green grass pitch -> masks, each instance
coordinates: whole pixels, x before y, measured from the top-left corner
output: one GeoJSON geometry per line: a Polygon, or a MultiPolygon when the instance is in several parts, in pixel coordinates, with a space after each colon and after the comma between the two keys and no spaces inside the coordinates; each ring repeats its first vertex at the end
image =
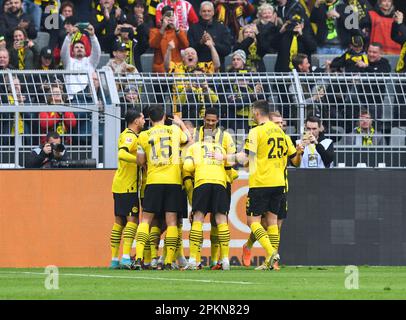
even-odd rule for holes
{"type": "Polygon", "coordinates": [[[209,270],[189,271],[145,271],[111,270],[104,268],[59,268],[58,290],[49,290],[45,289],[46,275],[43,269],[0,269],[0,299],[147,299],[169,299],[182,300],[195,299],[222,300],[241,299],[246,300],[293,299],[406,299],[406,267],[382,267],[360,266],[358,282],[360,288],[350,290],[345,288],[346,275],[344,266],[325,266],[321,267],[295,266],[281,267],[280,272],[272,271],[257,271],[240,267],[232,267],[232,271],[213,271],[209,270]]]}

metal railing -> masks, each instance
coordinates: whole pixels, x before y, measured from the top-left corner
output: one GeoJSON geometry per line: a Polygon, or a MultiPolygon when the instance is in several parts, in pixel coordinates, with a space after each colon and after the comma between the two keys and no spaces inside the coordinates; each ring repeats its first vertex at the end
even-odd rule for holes
{"type": "Polygon", "coordinates": [[[271,104],[274,111],[279,110],[287,122],[287,132],[294,141],[302,136],[305,118],[309,115],[318,115],[322,120],[325,135],[334,141],[336,157],[334,166],[356,167],[359,162],[371,166],[405,167],[405,149],[406,125],[405,88],[406,76],[402,74],[340,74],[256,73],[203,74],[199,71],[192,74],[163,74],[147,73],[120,75],[113,75],[108,67],[97,71],[99,81],[93,84],[90,73],[69,73],[65,71],[9,71],[0,73],[1,100],[0,111],[0,163],[23,166],[24,154],[39,143],[42,135],[40,112],[51,111],[63,113],[68,111],[86,116],[78,121],[77,127],[67,130],[63,136],[73,138],[69,149],[78,158],[91,157],[102,161],[105,167],[114,168],[116,164],[117,136],[125,125],[123,117],[128,108],[135,107],[144,110],[152,103],[162,103],[168,113],[178,112],[195,126],[201,125],[205,108],[214,107],[220,112],[220,124],[232,134],[240,149],[252,124],[250,106],[257,99],[267,99],[271,104]],[[363,136],[355,130],[359,125],[359,114],[365,108],[371,115],[374,131],[363,136]],[[49,103],[53,93],[46,90],[53,81],[62,85],[65,96],[64,103],[56,106],[49,103]],[[11,130],[17,124],[21,124],[21,120],[27,131],[11,130]],[[27,97],[22,101],[19,90],[27,97]],[[12,81],[13,76],[21,82],[12,81]],[[83,88],[74,94],[78,87],[83,88]]]}

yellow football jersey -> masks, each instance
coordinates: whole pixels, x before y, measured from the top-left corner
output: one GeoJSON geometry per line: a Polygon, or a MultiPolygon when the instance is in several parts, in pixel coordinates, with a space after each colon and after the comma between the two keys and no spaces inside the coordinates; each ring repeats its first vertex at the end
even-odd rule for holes
{"type": "Polygon", "coordinates": [[[290,140],[279,126],[270,121],[268,121],[250,130],[244,148],[246,153],[250,155],[249,166],[249,188],[264,187],[275,187],[286,186],[285,171],[288,161],[288,157],[292,156],[296,153],[296,149],[290,140]]]}
{"type": "MultiPolygon", "coordinates": [[[[115,173],[112,186],[112,193],[134,193],[138,191],[138,168],[137,164],[125,161],[118,159],[118,167],[115,173]]],[[[137,154],[137,147],[138,137],[136,133],[127,127],[120,135],[118,141],[118,146],[119,150],[123,149],[134,156],[138,155],[137,154]]]]}
{"type": "Polygon", "coordinates": [[[184,170],[187,172],[194,172],[194,176],[195,188],[205,183],[219,184],[225,187],[227,182],[227,176],[225,168],[225,161],[212,158],[207,155],[210,153],[215,153],[222,154],[224,158],[226,154],[224,148],[220,144],[208,142],[195,142],[188,150],[184,165],[184,170]]]}
{"type": "Polygon", "coordinates": [[[166,126],[168,125],[157,125],[143,132],[139,135],[138,145],[139,143],[138,152],[146,154],[147,162],[147,185],[152,184],[181,184],[180,153],[180,145],[186,143],[188,139],[186,134],[176,125],[166,126]]]}

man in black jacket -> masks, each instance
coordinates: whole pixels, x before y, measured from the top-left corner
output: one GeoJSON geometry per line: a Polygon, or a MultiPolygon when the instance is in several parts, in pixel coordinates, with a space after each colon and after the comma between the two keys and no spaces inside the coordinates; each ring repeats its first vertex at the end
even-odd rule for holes
{"type": "Polygon", "coordinates": [[[212,2],[208,1],[201,2],[200,11],[200,21],[196,24],[192,24],[188,32],[188,36],[190,47],[193,47],[199,54],[199,62],[207,62],[212,61],[212,57],[210,49],[205,44],[208,38],[212,39],[219,55],[222,67],[224,64],[224,57],[230,53],[232,48],[232,39],[229,30],[222,24],[214,20],[214,7],[212,2]]]}
{"type": "Polygon", "coordinates": [[[26,32],[29,39],[35,39],[37,36],[37,31],[35,25],[31,16],[23,12],[22,4],[22,0],[12,0],[10,3],[10,7],[8,11],[0,15],[0,33],[6,36],[7,43],[13,43],[13,36],[14,30],[18,27],[23,28],[26,32]]]}
{"type": "Polygon", "coordinates": [[[68,155],[64,147],[61,143],[61,136],[56,132],[49,132],[46,137],[47,139],[45,144],[33,149],[31,153],[27,157],[25,167],[28,168],[50,168],[57,167],[57,163],[61,161],[65,161],[69,160],[68,155]]]}

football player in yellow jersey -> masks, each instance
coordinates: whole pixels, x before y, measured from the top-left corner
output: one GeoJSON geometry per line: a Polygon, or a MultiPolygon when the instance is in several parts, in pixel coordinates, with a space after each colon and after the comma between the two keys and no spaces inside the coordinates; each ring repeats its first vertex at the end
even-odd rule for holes
{"type": "MultiPolygon", "coordinates": [[[[247,201],[247,223],[257,240],[266,251],[265,269],[273,269],[274,265],[280,258],[278,252],[273,244],[278,242],[279,236],[279,232],[277,224],[277,215],[284,192],[286,184],[285,177],[285,170],[288,162],[288,158],[297,160],[295,147],[279,126],[270,121],[269,112],[269,103],[265,100],[259,100],[253,103],[253,116],[254,120],[258,125],[250,130],[244,146],[244,152],[238,154],[238,160],[245,165],[249,164],[249,189],[247,201]],[[261,217],[264,216],[266,221],[267,229],[266,231],[261,224],[261,217]]],[[[298,165],[295,160],[295,165],[298,165]]]]}
{"type": "Polygon", "coordinates": [[[111,236],[111,247],[112,255],[111,268],[116,269],[120,267],[118,256],[122,233],[124,234],[123,255],[122,254],[121,266],[125,268],[131,268],[130,252],[137,228],[139,208],[138,187],[137,145],[138,135],[142,129],[145,122],[143,114],[134,109],[129,109],[125,115],[125,119],[127,123],[127,128],[120,134],[118,142],[118,167],[115,173],[112,185],[112,189],[114,201],[114,206],[115,222],[112,229],[111,236]]]}
{"type": "Polygon", "coordinates": [[[152,127],[148,130],[141,133],[138,140],[138,145],[137,164],[142,165],[147,164],[147,180],[144,194],[143,211],[141,222],[137,230],[136,239],[136,260],[134,266],[135,270],[142,270],[141,264],[143,257],[145,244],[149,238],[150,229],[150,225],[155,215],[165,214],[165,220],[167,227],[165,242],[167,248],[164,269],[171,269],[171,265],[176,249],[178,239],[177,218],[177,213],[181,211],[182,183],[180,165],[180,145],[184,144],[188,142],[189,136],[187,129],[181,119],[175,115],[173,118],[173,125],[164,125],[166,116],[162,105],[151,105],[148,109],[149,118],[152,123],[152,127]]]}
{"type": "MultiPolygon", "coordinates": [[[[203,125],[196,128],[193,133],[194,141],[204,141],[205,135],[213,135],[216,143],[220,144],[225,150],[227,155],[229,164],[225,167],[227,172],[227,187],[226,187],[228,198],[228,208],[230,207],[231,197],[231,182],[239,175],[235,175],[236,171],[231,167],[232,161],[231,161],[235,156],[236,150],[236,146],[231,135],[218,126],[219,120],[219,113],[217,108],[207,108],[203,119],[204,123],[203,125]],[[234,175],[234,179],[231,179],[234,175]]],[[[220,247],[218,240],[217,226],[215,221],[214,214],[210,215],[211,228],[210,232],[211,250],[211,261],[210,268],[219,269],[222,267],[218,263],[218,259],[220,247]]]]}
{"type": "MultiPolygon", "coordinates": [[[[287,200],[288,185],[287,172],[287,167],[286,169],[285,178],[286,182],[285,191],[281,200],[280,208],[277,214],[277,222],[279,233],[279,240],[280,240],[281,228],[283,221],[287,216],[288,205],[287,200]]],[[[255,236],[252,231],[247,241],[243,246],[242,264],[247,267],[249,267],[251,263],[251,248],[256,241],[255,236]]],[[[285,132],[285,126],[286,122],[282,116],[279,112],[270,112],[270,120],[277,125],[285,132]]],[[[297,144],[296,149],[296,159],[292,159],[292,163],[300,164],[302,153],[303,155],[303,146],[297,144]]],[[[261,218],[261,223],[264,228],[267,228],[265,218],[261,218]]],[[[279,265],[277,261],[274,265],[274,270],[279,270],[279,265]]],[[[274,246],[278,251],[280,241],[274,245],[274,246]]],[[[287,138],[290,139],[290,136],[287,135],[287,138]]],[[[262,265],[260,268],[263,269],[262,265]]]]}
{"type": "Polygon", "coordinates": [[[218,228],[218,235],[220,246],[220,253],[223,270],[230,270],[229,257],[229,249],[230,233],[227,221],[228,203],[228,198],[226,189],[227,179],[227,174],[225,169],[226,159],[226,153],[223,147],[219,144],[215,142],[214,135],[210,135],[206,134],[203,142],[199,141],[189,147],[184,164],[184,171],[194,173],[194,180],[195,184],[193,189],[192,204],[193,220],[189,238],[190,248],[190,257],[186,269],[197,269],[196,257],[200,252],[203,241],[203,224],[205,216],[209,212],[215,216],[216,224],[218,228]]]}

